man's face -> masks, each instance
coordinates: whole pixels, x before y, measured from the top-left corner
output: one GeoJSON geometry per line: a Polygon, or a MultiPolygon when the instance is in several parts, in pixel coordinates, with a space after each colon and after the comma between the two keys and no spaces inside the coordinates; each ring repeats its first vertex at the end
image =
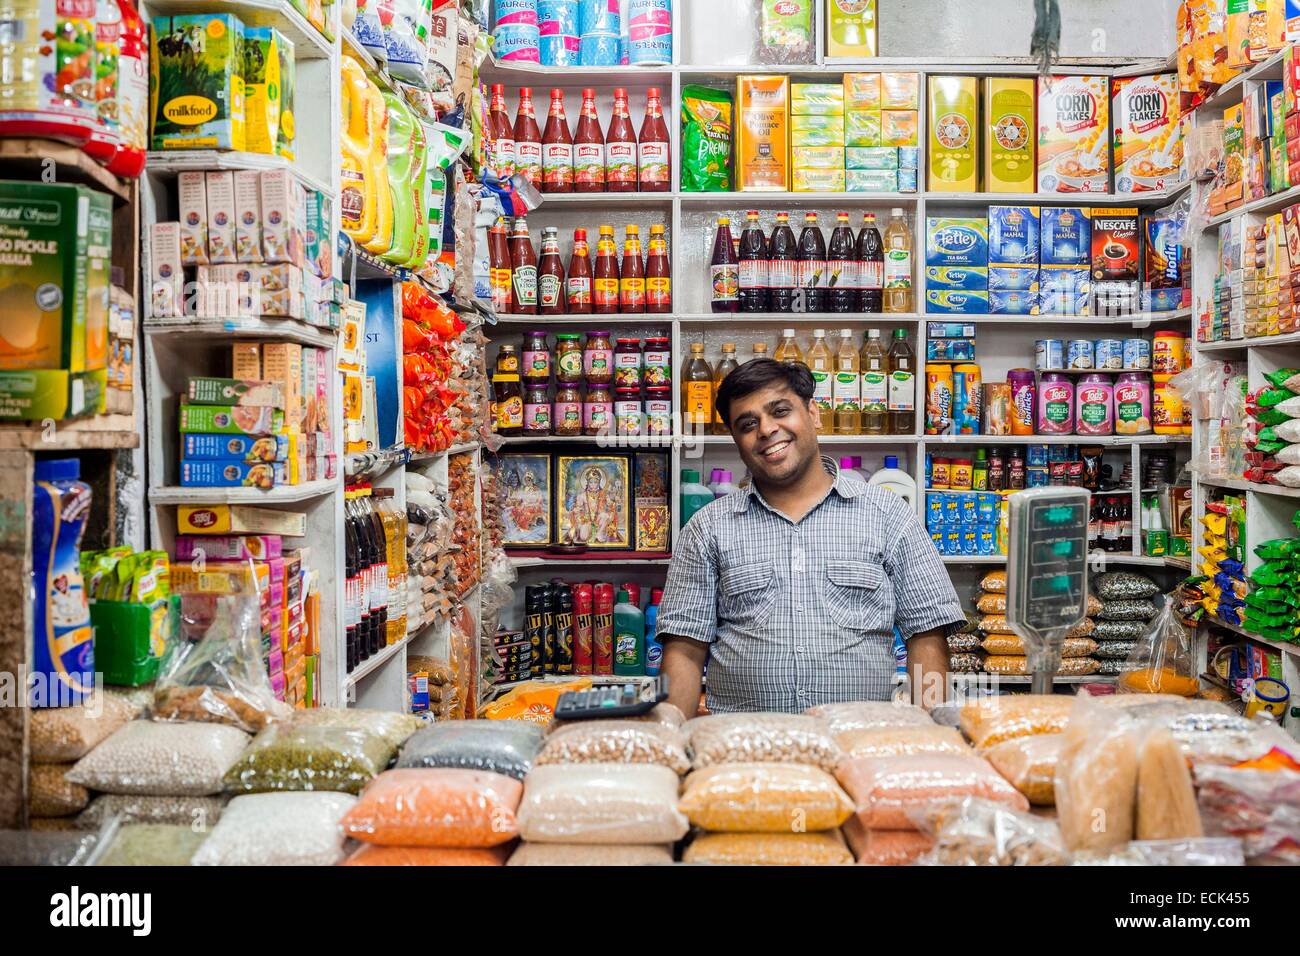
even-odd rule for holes
{"type": "Polygon", "coordinates": [[[730,411],[730,429],[743,461],[755,478],[764,484],[779,486],[796,480],[819,455],[816,433],[819,421],[819,410],[813,401],[805,402],[785,385],[772,385],[731,402],[730,411]]]}

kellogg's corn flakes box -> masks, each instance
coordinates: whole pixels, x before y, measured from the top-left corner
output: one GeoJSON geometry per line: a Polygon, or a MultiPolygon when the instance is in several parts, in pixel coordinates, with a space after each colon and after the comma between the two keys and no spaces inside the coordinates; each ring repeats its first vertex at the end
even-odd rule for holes
{"type": "Polygon", "coordinates": [[[1110,165],[1109,78],[1102,76],[1055,76],[1038,80],[1038,191],[1048,193],[1103,193],[1108,191],[1110,165]]]}
{"type": "Polygon", "coordinates": [[[1116,193],[1130,193],[1163,190],[1182,179],[1184,143],[1176,73],[1163,73],[1154,75],[1114,79],[1112,96],[1113,146],[1116,193]]]}

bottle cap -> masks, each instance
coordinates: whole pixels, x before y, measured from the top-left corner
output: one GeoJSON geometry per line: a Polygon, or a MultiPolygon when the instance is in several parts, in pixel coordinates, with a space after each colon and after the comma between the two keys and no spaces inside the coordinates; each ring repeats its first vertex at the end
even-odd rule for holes
{"type": "Polygon", "coordinates": [[[847,456],[839,458],[839,465],[840,469],[851,469],[854,467],[852,458],[847,456]]]}
{"type": "Polygon", "coordinates": [[[782,336],[785,338],[793,338],[795,335],[795,330],[791,328],[787,328],[782,330],[782,336]]]}
{"type": "Polygon", "coordinates": [[[719,471],[720,477],[720,483],[729,484],[733,481],[733,472],[723,469],[719,471]]]}
{"type": "Polygon", "coordinates": [[[616,603],[630,603],[630,595],[628,591],[624,590],[619,590],[617,596],[616,603]]]}
{"type": "Polygon", "coordinates": [[[905,210],[900,207],[896,207],[891,210],[891,214],[893,217],[900,218],[905,216],[905,210]]]}
{"type": "Polygon", "coordinates": [[[907,335],[907,330],[902,328],[896,328],[893,333],[893,337],[896,339],[905,339],[907,335]]]}
{"type": "Polygon", "coordinates": [[[693,469],[684,469],[681,474],[683,484],[698,484],[700,480],[700,475],[698,471],[693,469]]]}
{"type": "Polygon", "coordinates": [[[884,467],[896,469],[898,468],[898,460],[896,456],[889,455],[891,456],[885,456],[884,463],[884,467]]]}
{"type": "Polygon", "coordinates": [[[861,456],[856,456],[852,456],[852,467],[856,469],[862,467],[862,460],[861,456]]]}
{"type": "Polygon", "coordinates": [[[34,481],[52,481],[79,480],[80,460],[75,458],[37,461],[34,467],[34,481]]]}

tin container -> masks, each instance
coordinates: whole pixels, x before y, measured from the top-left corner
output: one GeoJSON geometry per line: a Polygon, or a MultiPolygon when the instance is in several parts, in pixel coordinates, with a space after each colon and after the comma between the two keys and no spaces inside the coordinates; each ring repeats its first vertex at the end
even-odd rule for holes
{"type": "Polygon", "coordinates": [[[954,366],[938,363],[926,363],[926,392],[925,433],[932,436],[952,433],[954,421],[954,366]]]}
{"type": "Polygon", "coordinates": [[[1142,338],[1131,338],[1123,340],[1123,369],[1128,370],[1149,370],[1151,366],[1151,344],[1149,340],[1142,338]]]}
{"type": "Polygon", "coordinates": [[[1049,339],[1047,340],[1037,340],[1035,348],[1035,366],[1037,370],[1058,370],[1065,367],[1065,348],[1063,340],[1049,339]]]}
{"type": "Polygon", "coordinates": [[[1035,435],[1035,418],[1037,389],[1035,382],[1035,373],[1028,369],[1013,369],[1008,372],[1008,384],[1011,392],[1010,417],[1010,435],[1035,435]]]}
{"type": "Polygon", "coordinates": [[[976,364],[963,364],[953,367],[953,432],[957,434],[972,435],[980,433],[982,395],[980,366],[976,364]]]}
{"type": "Polygon", "coordinates": [[[1070,340],[1067,347],[1067,363],[1065,367],[1071,369],[1094,369],[1094,343],[1090,340],[1070,340]]]}
{"type": "Polygon", "coordinates": [[[1123,370],[1123,350],[1124,344],[1122,340],[1114,339],[1101,339],[1096,342],[1094,360],[1095,367],[1100,370],[1115,371],[1123,370]]]}

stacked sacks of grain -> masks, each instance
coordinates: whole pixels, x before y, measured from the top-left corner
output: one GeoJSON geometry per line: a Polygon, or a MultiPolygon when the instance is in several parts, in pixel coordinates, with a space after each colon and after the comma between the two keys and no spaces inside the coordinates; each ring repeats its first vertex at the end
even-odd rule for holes
{"type": "Polygon", "coordinates": [[[1094,636],[1097,642],[1096,656],[1101,662],[1100,673],[1106,675],[1119,675],[1125,671],[1125,665],[1136,644],[1145,636],[1159,610],[1159,602],[1153,599],[1161,593],[1159,587],[1146,575],[1130,572],[1105,572],[1094,577],[1092,581],[1093,594],[1101,601],[1101,609],[1097,612],[1094,636]]]}
{"type": "Polygon", "coordinates": [[[90,792],[84,787],[65,778],[75,763],[101,742],[139,714],[140,708],[123,695],[107,690],[94,693],[81,703],[65,707],[32,709],[30,724],[29,812],[32,829],[70,829],[75,827],[74,816],[84,809],[90,801],[90,792]]]}
{"type": "Polygon", "coordinates": [[[1062,695],[1037,695],[1028,694],[991,697],[968,702],[960,711],[960,725],[966,736],[999,773],[1033,805],[1050,807],[1054,802],[1054,781],[1062,740],[1062,733],[1069,723],[1074,698],[1062,695]]]}

